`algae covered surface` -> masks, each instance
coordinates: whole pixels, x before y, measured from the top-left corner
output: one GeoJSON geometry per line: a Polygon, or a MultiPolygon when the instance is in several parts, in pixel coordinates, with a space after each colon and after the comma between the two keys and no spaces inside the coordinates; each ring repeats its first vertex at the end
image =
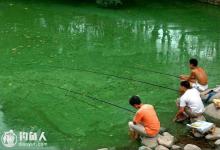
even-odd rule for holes
{"type": "MultiPolygon", "coordinates": [[[[144,103],[148,103],[154,105],[163,126],[176,135],[185,134],[184,126],[174,124],[172,120],[176,111],[175,100],[178,96],[177,92],[169,89],[178,89],[179,79],[171,75],[177,76],[183,73],[188,73],[188,58],[197,57],[201,66],[205,68],[209,75],[210,88],[219,83],[220,47],[220,12],[218,7],[190,1],[158,1],[138,2],[134,5],[115,10],[98,8],[95,4],[86,2],[66,1],[52,1],[0,0],[0,103],[1,107],[0,116],[0,129],[1,133],[12,129],[16,132],[25,131],[44,131],[47,139],[47,146],[43,149],[95,149],[105,147],[115,147],[119,149],[130,148],[136,149],[137,143],[130,141],[128,134],[127,122],[132,119],[133,114],[124,110],[96,101],[84,96],[89,95],[135,111],[128,104],[128,98],[133,95],[140,95],[144,103]],[[150,70],[162,72],[170,75],[165,75],[151,72],[150,70]],[[83,94],[79,95],[70,91],[76,91],[83,94]],[[159,85],[164,87],[153,86],[159,85]]],[[[17,144],[13,149],[20,149],[17,144]]],[[[29,147],[25,149],[33,149],[36,147],[29,147]]],[[[0,148],[4,148],[1,143],[0,148]]]]}

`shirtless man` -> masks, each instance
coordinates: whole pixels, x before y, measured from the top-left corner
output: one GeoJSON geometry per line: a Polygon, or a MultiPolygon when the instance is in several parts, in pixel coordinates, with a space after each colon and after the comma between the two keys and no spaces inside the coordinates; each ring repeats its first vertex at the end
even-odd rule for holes
{"type": "Polygon", "coordinates": [[[195,88],[201,92],[202,92],[208,89],[208,77],[206,73],[203,68],[199,67],[198,66],[198,62],[197,60],[192,58],[192,59],[189,60],[189,66],[191,70],[191,74],[189,75],[181,75],[180,78],[181,81],[189,81],[192,87],[195,88]]]}

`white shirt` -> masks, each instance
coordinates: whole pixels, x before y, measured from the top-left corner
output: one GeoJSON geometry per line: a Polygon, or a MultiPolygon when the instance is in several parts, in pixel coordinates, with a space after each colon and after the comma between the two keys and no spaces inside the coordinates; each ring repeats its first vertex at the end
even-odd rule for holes
{"type": "Polygon", "coordinates": [[[180,107],[184,107],[186,106],[190,108],[193,113],[203,113],[204,111],[204,106],[202,101],[200,95],[199,91],[193,88],[192,89],[188,89],[180,98],[180,107]]]}

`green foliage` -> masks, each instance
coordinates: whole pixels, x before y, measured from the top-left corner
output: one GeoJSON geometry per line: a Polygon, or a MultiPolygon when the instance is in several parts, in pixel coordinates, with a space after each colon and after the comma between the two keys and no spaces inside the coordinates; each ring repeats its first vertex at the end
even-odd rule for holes
{"type": "Polygon", "coordinates": [[[123,5],[123,4],[122,0],[96,0],[96,2],[99,6],[107,8],[117,8],[123,5]]]}

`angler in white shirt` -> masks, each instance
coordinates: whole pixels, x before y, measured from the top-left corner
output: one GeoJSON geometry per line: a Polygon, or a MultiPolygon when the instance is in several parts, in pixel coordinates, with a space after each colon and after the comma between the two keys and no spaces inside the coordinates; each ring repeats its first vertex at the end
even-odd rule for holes
{"type": "Polygon", "coordinates": [[[190,83],[187,81],[183,81],[180,83],[180,87],[179,89],[181,96],[179,100],[177,101],[177,105],[179,109],[174,120],[178,122],[184,121],[185,120],[189,118],[194,118],[198,117],[202,115],[204,111],[204,106],[200,96],[200,92],[196,89],[195,88],[191,88],[190,83]]]}

